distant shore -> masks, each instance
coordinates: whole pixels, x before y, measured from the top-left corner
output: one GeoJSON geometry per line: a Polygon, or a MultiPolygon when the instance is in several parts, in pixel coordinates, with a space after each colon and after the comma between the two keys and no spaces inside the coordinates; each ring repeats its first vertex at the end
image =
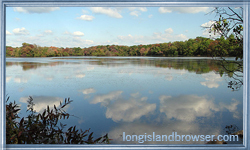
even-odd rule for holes
{"type": "Polygon", "coordinates": [[[125,46],[121,45],[101,45],[84,48],[77,47],[71,48],[62,48],[52,46],[48,47],[42,47],[35,44],[22,43],[22,47],[18,47],[14,48],[10,46],[6,46],[6,56],[9,57],[51,57],[74,56],[127,56],[125,57],[132,56],[138,56],[161,57],[236,57],[243,58],[243,49],[237,43],[235,39],[231,39],[219,38],[214,40],[207,38],[201,37],[197,37],[194,39],[190,39],[186,41],[179,41],[164,43],[144,45],[125,46]]]}

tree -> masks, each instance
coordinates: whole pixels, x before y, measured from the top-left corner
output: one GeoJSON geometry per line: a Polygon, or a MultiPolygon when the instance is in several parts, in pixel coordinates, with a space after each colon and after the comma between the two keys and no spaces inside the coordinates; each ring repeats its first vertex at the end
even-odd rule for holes
{"type": "Polygon", "coordinates": [[[227,86],[233,90],[238,90],[243,84],[243,8],[241,7],[236,8],[226,7],[215,7],[213,11],[209,12],[211,13],[215,13],[215,14],[220,17],[218,19],[213,21],[212,25],[208,27],[210,33],[216,34],[220,34],[219,35],[227,40],[229,40],[231,48],[234,47],[235,51],[234,55],[235,59],[235,61],[228,61],[225,57],[221,57],[220,61],[218,61],[225,70],[225,71],[229,73],[233,73],[233,75],[227,86]],[[234,67],[229,67],[231,68],[227,67],[231,65],[228,64],[234,64],[234,67]],[[233,39],[232,41],[233,37],[234,35],[234,41],[233,39]]]}

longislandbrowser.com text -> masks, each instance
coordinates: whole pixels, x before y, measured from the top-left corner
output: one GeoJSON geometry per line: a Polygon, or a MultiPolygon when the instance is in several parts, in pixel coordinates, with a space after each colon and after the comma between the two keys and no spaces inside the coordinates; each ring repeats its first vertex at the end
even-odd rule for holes
{"type": "Polygon", "coordinates": [[[238,135],[178,135],[177,132],[172,132],[172,134],[170,135],[159,135],[154,132],[152,134],[148,134],[146,133],[143,135],[126,135],[125,131],[124,133],[123,131],[123,141],[136,141],[139,143],[143,143],[146,141],[207,141],[205,142],[212,141],[239,141],[239,139],[238,135]]]}

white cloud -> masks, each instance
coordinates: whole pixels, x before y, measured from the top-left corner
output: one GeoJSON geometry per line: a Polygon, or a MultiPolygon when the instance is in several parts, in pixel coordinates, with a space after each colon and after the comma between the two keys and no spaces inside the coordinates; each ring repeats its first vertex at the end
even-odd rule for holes
{"type": "Polygon", "coordinates": [[[147,10],[147,8],[145,7],[137,7],[137,9],[143,12],[146,12],[147,10]]]}
{"type": "Polygon", "coordinates": [[[159,42],[163,42],[176,41],[184,41],[188,39],[189,38],[185,35],[184,34],[180,34],[176,35],[171,33],[172,34],[168,33],[163,33],[158,32],[154,33],[154,34],[152,38],[159,41],[159,42]]]}
{"type": "Polygon", "coordinates": [[[54,33],[50,30],[45,30],[44,33],[49,34],[51,34],[54,33]]]}
{"type": "Polygon", "coordinates": [[[13,33],[16,35],[29,35],[29,31],[27,30],[23,27],[21,28],[19,28],[13,29],[13,33]]]}
{"type": "Polygon", "coordinates": [[[215,23],[215,21],[211,21],[204,23],[200,26],[203,28],[204,28],[204,30],[202,34],[202,35],[207,37],[216,38],[220,37],[220,34],[217,32],[214,33],[213,30],[210,34],[210,29],[211,25],[215,23]]]}
{"type": "Polygon", "coordinates": [[[173,29],[171,28],[169,28],[165,30],[166,33],[171,34],[173,33],[173,29]]]}
{"type": "Polygon", "coordinates": [[[6,30],[6,35],[13,35],[8,31],[6,30]]]}
{"type": "MultiPolygon", "coordinates": [[[[58,47],[82,47],[86,47],[90,45],[93,45],[94,43],[94,41],[86,39],[82,39],[81,37],[77,36],[72,37],[68,36],[63,36],[59,37],[55,37],[52,41],[47,40],[47,42],[50,47],[51,43],[54,43],[54,45],[58,45],[58,47]]],[[[72,34],[68,32],[67,34],[71,34],[70,35],[72,34]]],[[[43,43],[45,43],[44,41],[43,43]]]]}
{"type": "Polygon", "coordinates": [[[170,13],[174,12],[181,13],[195,13],[204,12],[206,13],[210,11],[210,8],[208,7],[160,7],[159,10],[160,13],[170,13]]]}
{"type": "Polygon", "coordinates": [[[62,34],[68,35],[71,34],[70,32],[66,31],[62,34]]]}
{"type": "Polygon", "coordinates": [[[86,94],[94,93],[97,91],[93,88],[87,88],[89,89],[85,89],[81,91],[82,93],[88,95],[86,94]]]}
{"type": "Polygon", "coordinates": [[[204,77],[206,81],[202,82],[201,83],[200,81],[201,85],[207,86],[209,88],[218,88],[219,86],[218,82],[222,81],[222,79],[220,75],[218,74],[213,73],[215,72],[208,72],[210,73],[202,74],[203,79],[204,77]]]}
{"type": "Polygon", "coordinates": [[[79,37],[75,37],[72,39],[75,44],[76,42],[76,45],[72,46],[75,47],[80,44],[83,45],[83,43],[86,47],[86,45],[90,45],[94,43],[94,41],[90,40],[86,40],[82,39],[79,37]],[[77,43],[78,43],[79,44],[77,44],[77,43]]]}
{"type": "Polygon", "coordinates": [[[128,36],[120,36],[122,35],[117,36],[118,40],[120,40],[123,44],[123,42],[128,43],[140,44],[144,44],[146,40],[147,37],[138,35],[134,36],[133,36],[130,34],[126,35],[128,36]]]}
{"type": "Polygon", "coordinates": [[[72,33],[71,33],[67,31],[66,30],[63,34],[67,35],[71,35],[79,37],[80,36],[84,36],[84,33],[80,31],[76,31],[72,33]]]}
{"type": "Polygon", "coordinates": [[[188,37],[187,36],[183,34],[178,34],[180,35],[177,35],[174,37],[183,41],[188,39],[188,37]]]}
{"type": "Polygon", "coordinates": [[[211,21],[204,23],[200,26],[203,27],[210,27],[211,25],[215,23],[215,21],[211,21]]]}
{"type": "Polygon", "coordinates": [[[140,14],[140,12],[136,11],[132,11],[130,14],[130,15],[138,17],[140,14]]]}
{"type": "Polygon", "coordinates": [[[164,7],[160,7],[159,10],[160,13],[171,13],[172,11],[164,7]]]}
{"type": "Polygon", "coordinates": [[[48,13],[53,11],[61,9],[58,7],[14,7],[14,11],[15,11],[23,13],[48,13]]]}
{"type": "Polygon", "coordinates": [[[36,36],[41,37],[43,37],[47,35],[52,35],[54,33],[50,30],[45,30],[44,32],[36,36]]]}
{"type": "Polygon", "coordinates": [[[152,18],[153,16],[151,13],[148,17],[148,18],[152,18]]]}
{"type": "Polygon", "coordinates": [[[131,11],[137,10],[142,12],[146,12],[147,10],[147,8],[145,7],[129,7],[127,8],[131,11]]]}
{"type": "Polygon", "coordinates": [[[77,17],[77,19],[89,21],[92,21],[95,17],[94,16],[86,15],[82,15],[79,17],[77,17]]]}
{"type": "Polygon", "coordinates": [[[114,18],[122,18],[122,16],[119,12],[118,9],[114,8],[102,7],[92,7],[90,8],[93,13],[102,14],[104,14],[114,18]]]}
{"type": "Polygon", "coordinates": [[[141,12],[146,12],[147,10],[147,8],[145,7],[131,7],[127,8],[129,9],[130,12],[131,10],[130,15],[138,17],[140,14],[141,16],[141,12]]]}
{"type": "Polygon", "coordinates": [[[84,33],[79,31],[76,31],[72,33],[74,34],[72,35],[77,36],[84,36],[84,33]]]}

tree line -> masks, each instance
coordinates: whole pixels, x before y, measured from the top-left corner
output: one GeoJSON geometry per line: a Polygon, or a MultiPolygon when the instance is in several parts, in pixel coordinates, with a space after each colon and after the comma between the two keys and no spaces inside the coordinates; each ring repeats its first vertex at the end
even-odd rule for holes
{"type": "Polygon", "coordinates": [[[101,45],[84,48],[76,47],[72,48],[54,47],[55,46],[47,47],[42,47],[35,44],[22,43],[22,47],[17,47],[15,48],[10,46],[6,46],[6,57],[49,57],[72,56],[161,56],[165,57],[186,56],[197,56],[216,57],[220,57],[229,56],[236,57],[238,54],[243,52],[243,48],[238,42],[234,35],[230,35],[229,38],[225,38],[222,36],[216,39],[212,39],[203,37],[197,37],[194,39],[189,39],[185,41],[179,41],[164,43],[144,45],[125,46],[121,45],[101,45]]]}

